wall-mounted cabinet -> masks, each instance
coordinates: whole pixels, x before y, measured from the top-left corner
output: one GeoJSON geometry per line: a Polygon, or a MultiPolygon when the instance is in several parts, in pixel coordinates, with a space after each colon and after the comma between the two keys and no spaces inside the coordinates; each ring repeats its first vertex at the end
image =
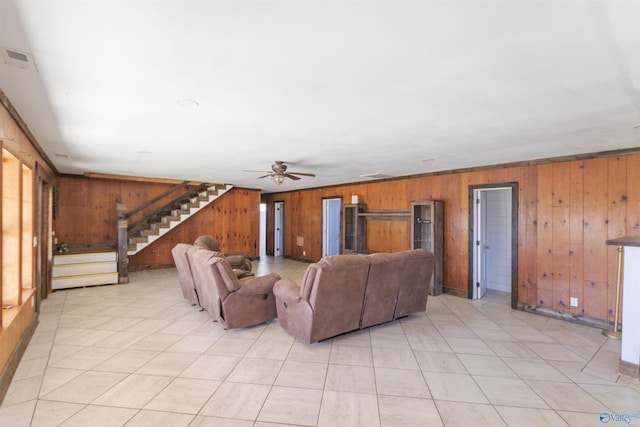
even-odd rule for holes
{"type": "Polygon", "coordinates": [[[423,248],[435,253],[436,257],[436,263],[430,289],[431,295],[440,295],[443,291],[443,202],[438,200],[428,200],[424,201],[415,201],[411,203],[412,238],[411,249],[423,248]]]}
{"type": "Polygon", "coordinates": [[[365,211],[367,205],[361,204],[348,204],[343,207],[344,230],[343,249],[343,253],[362,252],[366,250],[366,218],[362,215],[365,211]]]}

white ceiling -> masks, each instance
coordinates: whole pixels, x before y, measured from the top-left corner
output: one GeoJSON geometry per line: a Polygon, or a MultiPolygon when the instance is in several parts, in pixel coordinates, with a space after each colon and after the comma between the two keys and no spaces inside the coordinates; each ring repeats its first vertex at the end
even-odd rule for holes
{"type": "Polygon", "coordinates": [[[397,176],[568,155],[640,147],[640,1],[526,0],[515,1],[291,0],[163,0],[0,0],[0,46],[31,55],[38,69],[22,69],[0,60],[0,85],[60,173],[82,174],[86,172],[231,183],[270,192],[368,180],[364,174],[397,176]],[[269,170],[274,160],[290,161],[289,170],[315,173],[318,177],[286,182],[280,187],[246,170],[269,170]]]}

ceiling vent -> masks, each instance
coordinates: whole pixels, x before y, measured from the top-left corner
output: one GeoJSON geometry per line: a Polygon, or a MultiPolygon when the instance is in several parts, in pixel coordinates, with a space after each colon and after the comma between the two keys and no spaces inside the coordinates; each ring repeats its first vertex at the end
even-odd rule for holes
{"type": "Polygon", "coordinates": [[[360,177],[374,179],[378,179],[391,178],[392,176],[393,175],[389,175],[380,173],[367,173],[369,174],[364,174],[360,175],[360,177]]]}
{"type": "Polygon", "coordinates": [[[37,71],[34,60],[32,55],[28,53],[5,47],[1,47],[0,50],[5,64],[13,66],[22,69],[28,70],[37,71]]]}

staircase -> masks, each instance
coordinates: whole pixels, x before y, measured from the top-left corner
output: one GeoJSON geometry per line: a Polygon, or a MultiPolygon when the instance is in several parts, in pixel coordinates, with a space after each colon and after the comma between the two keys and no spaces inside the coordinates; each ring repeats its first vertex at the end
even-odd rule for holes
{"type": "Polygon", "coordinates": [[[206,206],[214,201],[232,188],[233,186],[229,184],[217,184],[203,183],[189,193],[178,198],[142,219],[128,226],[127,231],[128,238],[127,253],[128,256],[134,255],[152,243],[206,206]]]}

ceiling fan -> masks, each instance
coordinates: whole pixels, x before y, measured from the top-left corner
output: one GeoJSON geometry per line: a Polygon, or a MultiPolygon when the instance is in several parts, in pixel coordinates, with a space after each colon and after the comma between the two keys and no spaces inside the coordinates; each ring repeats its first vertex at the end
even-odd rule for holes
{"type": "MultiPolygon", "coordinates": [[[[274,164],[271,165],[272,172],[266,174],[257,178],[258,179],[269,177],[278,185],[282,184],[286,178],[297,180],[301,179],[300,176],[304,176],[315,177],[315,174],[302,172],[287,172],[287,166],[284,161],[276,160],[274,164]]],[[[261,171],[245,171],[248,172],[263,172],[261,171]]]]}

